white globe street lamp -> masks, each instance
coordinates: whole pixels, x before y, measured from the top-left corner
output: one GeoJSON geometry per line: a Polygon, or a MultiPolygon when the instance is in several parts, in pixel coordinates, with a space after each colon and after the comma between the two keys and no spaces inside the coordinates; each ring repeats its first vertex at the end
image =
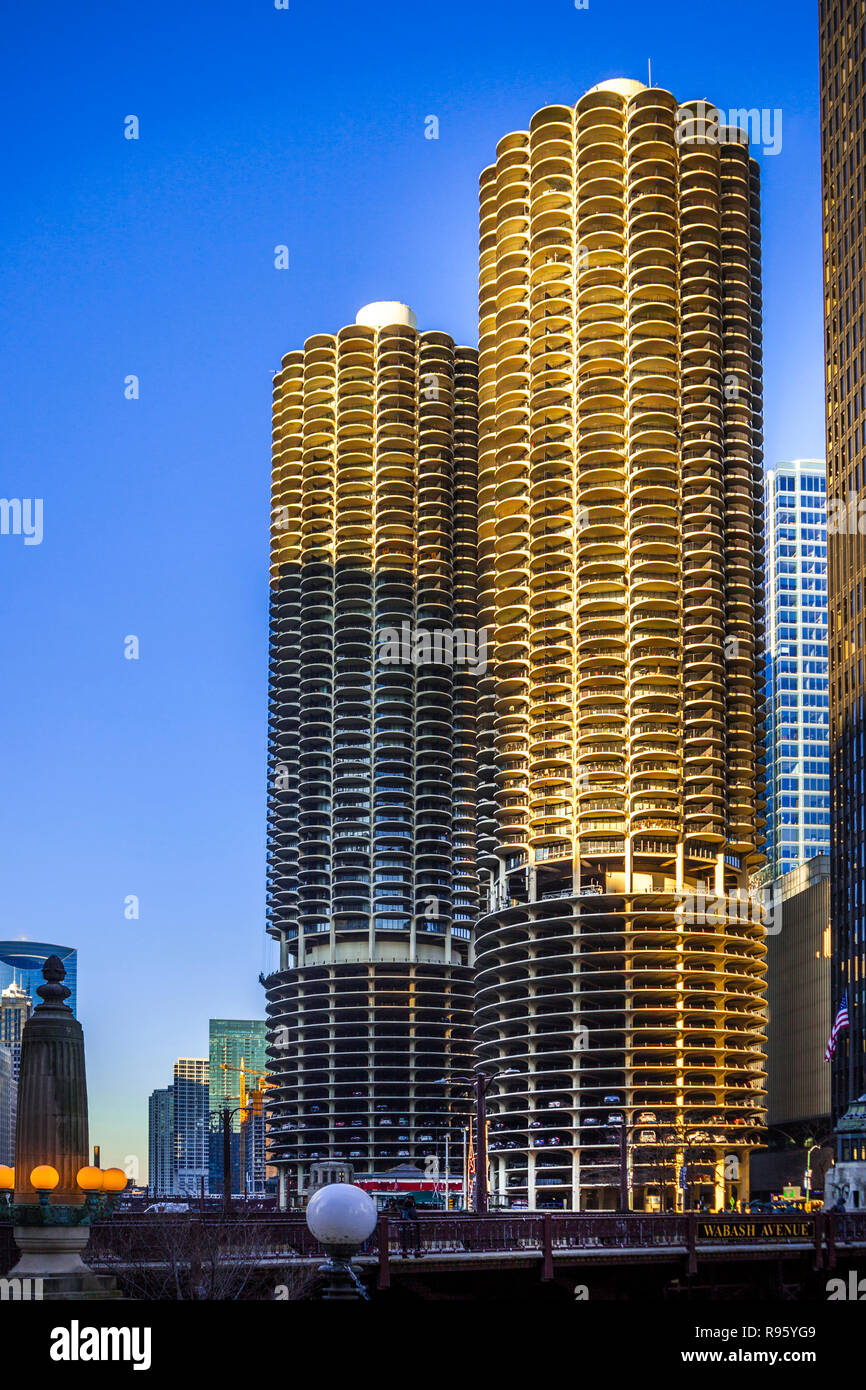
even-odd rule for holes
{"type": "Polygon", "coordinates": [[[330,1258],[320,1271],[327,1276],[324,1297],[342,1299],[368,1296],[351,1265],[351,1258],[375,1230],[377,1219],[377,1210],[374,1200],[361,1188],[349,1183],[334,1183],[321,1188],[311,1197],[306,1212],[308,1228],[330,1258]]]}

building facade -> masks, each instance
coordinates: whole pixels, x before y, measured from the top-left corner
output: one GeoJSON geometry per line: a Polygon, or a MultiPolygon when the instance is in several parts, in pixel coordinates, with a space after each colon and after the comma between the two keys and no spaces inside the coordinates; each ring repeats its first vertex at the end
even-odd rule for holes
{"type": "Polygon", "coordinates": [[[442,1145],[445,1129],[466,1107],[454,1075],[471,1068],[472,932],[476,910],[474,708],[478,670],[483,663],[476,623],[476,540],[477,357],[441,332],[419,332],[406,305],[370,304],[336,335],[318,334],[286,356],[274,381],[270,683],[268,931],[280,943],[280,966],[266,982],[271,1066],[271,1158],[281,1172],[281,1199],[302,1185],[312,1161],[346,1158],[359,1173],[382,1171],[401,1159],[419,1162],[442,1145]]]}
{"type": "Polygon", "coordinates": [[[0,1044],[0,1164],[14,1166],[15,1156],[15,1132],[17,1109],[17,1075],[15,1071],[11,1049],[0,1044]]]}
{"type": "Polygon", "coordinates": [[[175,1189],[174,1141],[173,1134],[173,1111],[174,1107],[173,1086],[154,1090],[149,1097],[148,1112],[148,1194],[157,1198],[173,1195],[175,1189]]]}
{"type": "Polygon", "coordinates": [[[864,1028],[864,982],[866,978],[866,767],[864,763],[864,680],[863,629],[866,618],[866,521],[860,523],[866,492],[866,452],[863,435],[866,413],[866,348],[864,188],[865,174],[863,61],[866,51],[866,14],[855,0],[820,0],[820,28],[825,327],[827,407],[828,587],[830,659],[831,911],[833,942],[833,980],[830,1024],[847,990],[850,1025],[839,1037],[833,1061],[833,1113],[836,1120],[866,1091],[866,1032],[864,1028]]]}
{"type": "Polygon", "coordinates": [[[174,1066],[172,1109],[173,1172],[174,1193],[200,1196],[202,1179],[206,1190],[209,1177],[210,1132],[209,1127],[209,1059],[179,1058],[174,1066]]]}
{"type": "Polygon", "coordinates": [[[0,1157],[0,1163],[14,1164],[18,1082],[20,1070],[21,1044],[24,1026],[32,1012],[33,1002],[27,990],[14,981],[0,991],[0,1153],[5,1153],[7,1157],[0,1157]]]}
{"type": "MultiPolygon", "coordinates": [[[[20,1067],[21,1044],[24,1027],[32,1011],[33,1001],[29,992],[14,982],[0,991],[0,1045],[9,1048],[12,1060],[13,1078],[17,1083],[20,1067]]],[[[42,1002],[37,998],[36,1003],[42,1002]]]]}
{"type": "Polygon", "coordinates": [[[826,537],[826,469],[822,460],[799,460],[777,464],[765,477],[765,602],[767,641],[765,696],[766,724],[766,878],[776,879],[818,855],[828,855],[830,829],[826,537]]]}
{"type": "Polygon", "coordinates": [[[775,931],[768,934],[767,974],[768,990],[768,1058],[767,1124],[790,1132],[799,1127],[816,1137],[830,1129],[830,1069],[824,1059],[830,1003],[831,952],[830,911],[830,859],[827,853],[807,861],[776,881],[775,931]]]}
{"type": "Polygon", "coordinates": [[[479,862],[489,881],[488,906],[477,927],[476,1038],[481,1066],[500,1075],[490,1090],[492,1180],[500,1200],[533,1206],[610,1207],[617,1203],[620,1136],[626,1127],[634,1205],[681,1203],[680,1175],[687,1170],[693,1200],[718,1206],[747,1189],[748,1159],[764,1117],[765,945],[761,908],[748,897],[748,877],[762,865],[762,793],[759,739],[763,658],[761,407],[761,294],[758,172],[742,132],[719,126],[715,109],[636,82],[604,82],[571,106],[548,106],[498,144],[495,163],[481,174],[478,502],[480,611],[490,653],[480,704],[479,862]]]}
{"type": "Polygon", "coordinates": [[[0,989],[16,984],[29,993],[34,1008],[40,1001],[37,990],[43,983],[42,968],[46,960],[52,955],[57,955],[62,961],[66,971],[64,983],[70,992],[67,1003],[77,1018],[77,950],[67,946],[23,940],[0,941],[0,989]]]}

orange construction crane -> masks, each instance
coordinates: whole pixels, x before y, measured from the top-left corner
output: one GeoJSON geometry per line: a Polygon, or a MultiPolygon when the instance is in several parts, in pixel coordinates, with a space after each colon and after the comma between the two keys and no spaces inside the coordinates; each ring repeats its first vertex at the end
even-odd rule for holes
{"type": "Polygon", "coordinates": [[[246,1068],[242,1056],[240,1067],[224,1063],[219,1064],[223,1070],[236,1072],[240,1074],[239,1089],[239,1097],[241,1112],[247,1111],[247,1100],[246,1077],[251,1075],[258,1084],[251,1090],[250,1094],[254,1107],[254,1113],[260,1113],[262,1091],[267,1088],[267,1073],[258,1073],[246,1068]]]}
{"type": "Polygon", "coordinates": [[[243,1122],[248,1115],[251,1108],[253,1115],[261,1115],[263,1107],[263,1091],[269,1088],[266,1073],[259,1073],[246,1068],[242,1057],[240,1066],[221,1063],[221,1069],[239,1073],[240,1130],[239,1137],[240,1146],[239,1159],[241,1182],[244,1195],[246,1191],[246,1169],[245,1136],[243,1122]],[[246,1076],[252,1076],[257,1084],[249,1091],[249,1101],[246,1085],[246,1076]]]}

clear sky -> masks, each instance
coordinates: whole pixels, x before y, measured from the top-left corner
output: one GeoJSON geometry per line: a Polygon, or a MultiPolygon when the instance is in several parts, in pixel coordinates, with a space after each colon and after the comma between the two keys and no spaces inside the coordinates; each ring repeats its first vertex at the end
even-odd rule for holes
{"type": "Polygon", "coordinates": [[[6,8],[2,125],[3,319],[9,328],[0,383],[2,496],[43,499],[43,543],[0,535],[0,935],[58,941],[79,947],[79,1010],[87,1035],[92,1136],[109,1164],[137,1153],[145,1170],[147,1094],[168,1082],[177,1055],[207,1056],[207,1018],[264,1016],[258,972],[272,962],[264,931],[268,491],[271,377],[283,354],[313,332],[337,330],[371,299],[404,299],[426,327],[476,342],[477,178],[501,138],[548,102],[574,102],[590,85],[616,75],[652,79],[684,100],[704,97],[722,106],[782,109],[783,149],[763,162],[767,459],[823,455],[817,3],[696,4],[595,0],[579,11],[572,0],[291,0],[287,12],[267,0],[143,0],[137,5],[43,2],[6,8]],[[289,246],[289,270],[274,269],[274,247],[289,246]],[[140,139],[124,139],[126,116],[139,117],[140,139]],[[140,399],[125,400],[124,380],[139,377],[140,399]],[[424,138],[427,116],[439,117],[439,140],[424,138]],[[123,915],[129,894],[140,898],[138,921],[123,915]],[[126,637],[139,638],[139,660],[124,658],[126,637]]]}

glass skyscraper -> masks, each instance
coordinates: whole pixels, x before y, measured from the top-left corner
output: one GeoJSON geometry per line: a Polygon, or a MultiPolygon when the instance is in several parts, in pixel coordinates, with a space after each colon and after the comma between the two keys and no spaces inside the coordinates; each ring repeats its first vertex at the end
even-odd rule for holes
{"type": "Polygon", "coordinates": [[[65,984],[71,991],[67,1003],[77,1018],[77,951],[67,946],[24,940],[0,940],[0,990],[16,983],[29,992],[34,1009],[42,1001],[36,991],[43,983],[42,966],[51,955],[57,955],[62,961],[66,971],[65,984]]]}
{"type": "Polygon", "coordinates": [[[796,460],[779,464],[765,477],[765,604],[767,624],[766,717],[767,878],[778,878],[816,855],[829,853],[830,834],[826,516],[826,469],[822,460],[796,460]]]}
{"type": "MultiPolygon", "coordinates": [[[[266,1024],[264,1020],[236,1019],[211,1019],[209,1023],[210,1167],[210,1192],[222,1192],[222,1145],[220,1113],[226,1105],[232,1112],[231,1131],[232,1192],[240,1193],[244,1187],[240,1174],[241,1132],[241,1068],[244,1074],[244,1091],[246,1097],[264,1081],[267,1070],[266,1045],[266,1024]]],[[[246,1175],[246,1191],[260,1191],[264,1182],[263,1150],[245,1142],[243,1146],[246,1175]],[[255,1152],[259,1152],[258,1173],[250,1171],[255,1152]]]]}

